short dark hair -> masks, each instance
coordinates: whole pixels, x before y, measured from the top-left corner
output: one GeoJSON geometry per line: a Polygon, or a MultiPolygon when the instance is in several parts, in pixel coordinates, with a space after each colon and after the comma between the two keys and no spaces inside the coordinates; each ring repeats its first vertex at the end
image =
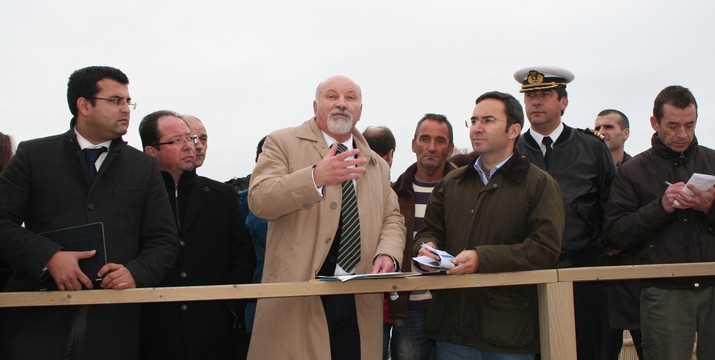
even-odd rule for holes
{"type": "Polygon", "coordinates": [[[92,97],[96,95],[100,90],[96,83],[103,79],[108,78],[123,84],[129,84],[127,76],[120,70],[112,67],[104,66],[90,66],[74,71],[69,77],[67,93],[67,99],[69,107],[73,117],[76,117],[78,112],[77,101],[80,97],[88,99],[93,106],[95,106],[95,101],[92,97]]]}
{"type": "Polygon", "coordinates": [[[416,126],[414,136],[415,141],[418,135],[419,130],[423,122],[427,120],[431,120],[439,122],[447,125],[448,129],[449,137],[449,145],[453,145],[453,129],[451,124],[445,115],[438,114],[432,113],[427,113],[419,120],[416,126]]]}
{"type": "Polygon", "coordinates": [[[13,147],[12,138],[8,135],[0,132],[0,171],[1,173],[10,161],[13,156],[13,147]]]}
{"type": "Polygon", "coordinates": [[[508,131],[509,127],[514,124],[519,124],[523,129],[524,123],[524,112],[518,100],[509,94],[497,91],[491,91],[481,95],[476,99],[475,104],[477,104],[483,100],[488,99],[494,99],[502,101],[504,105],[507,118],[507,122],[505,131],[508,131]]]}
{"type": "Polygon", "coordinates": [[[264,136],[258,143],[257,145],[256,152],[256,157],[255,162],[257,162],[260,154],[262,153],[262,149],[264,144],[267,137],[268,136],[264,136]]]}
{"type": "Polygon", "coordinates": [[[689,89],[682,86],[675,85],[671,85],[662,90],[657,96],[654,102],[653,115],[659,123],[664,114],[663,108],[665,104],[669,104],[679,109],[684,109],[692,104],[695,106],[696,114],[697,119],[697,103],[693,95],[689,89]]]}
{"type": "Polygon", "coordinates": [[[363,131],[362,135],[367,141],[371,149],[379,155],[383,157],[396,147],[396,140],[391,130],[384,126],[372,127],[374,126],[369,126],[363,131]]]}
{"type": "Polygon", "coordinates": [[[164,116],[174,116],[184,120],[176,112],[169,110],[159,110],[146,115],[141,121],[139,125],[139,131],[142,143],[142,148],[149,146],[159,147],[155,144],[158,144],[160,136],[158,128],[158,119],[164,116]]]}
{"type": "Polygon", "coordinates": [[[612,109],[605,109],[598,113],[597,117],[608,116],[606,115],[616,114],[620,117],[618,123],[621,130],[630,128],[629,127],[629,120],[626,115],[622,112],[618,110],[612,109]]]}

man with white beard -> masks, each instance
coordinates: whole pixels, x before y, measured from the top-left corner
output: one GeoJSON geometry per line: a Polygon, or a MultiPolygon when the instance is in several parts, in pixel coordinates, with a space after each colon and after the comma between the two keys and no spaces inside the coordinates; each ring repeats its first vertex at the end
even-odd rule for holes
{"type": "MultiPolygon", "coordinates": [[[[253,173],[248,194],[249,208],[256,216],[269,220],[262,283],[309,281],[319,275],[359,274],[398,271],[405,243],[405,226],[395,194],[389,186],[390,174],[388,165],[373,151],[355,125],[359,121],[362,109],[361,90],[355,82],[344,76],[333,76],[318,85],[313,107],[315,117],[294,128],[281,129],[268,135],[253,173]]],[[[259,299],[248,359],[378,359],[382,357],[382,293],[373,294],[321,296],[259,299]]]]}

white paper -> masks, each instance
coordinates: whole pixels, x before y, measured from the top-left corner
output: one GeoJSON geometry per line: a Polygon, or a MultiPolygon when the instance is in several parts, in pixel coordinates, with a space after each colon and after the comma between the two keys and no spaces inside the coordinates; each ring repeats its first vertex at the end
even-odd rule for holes
{"type": "Polygon", "coordinates": [[[439,257],[439,260],[436,260],[428,256],[421,256],[413,257],[413,260],[421,264],[432,267],[442,270],[448,270],[453,268],[456,266],[450,260],[455,257],[445,251],[432,248],[424,243],[422,243],[421,246],[431,252],[435,254],[439,257]]]}
{"type": "MultiPolygon", "coordinates": [[[[694,194],[687,186],[687,184],[691,184],[695,186],[698,190],[702,191],[706,191],[715,185],[715,176],[711,175],[704,174],[698,173],[694,173],[690,178],[687,183],[683,190],[687,195],[693,196],[694,194]]],[[[675,199],[674,204],[679,206],[681,204],[675,199]]]]}
{"type": "Polygon", "coordinates": [[[349,275],[327,276],[318,276],[317,278],[322,281],[339,281],[343,282],[355,279],[368,279],[391,278],[401,278],[422,275],[417,272],[385,272],[383,273],[355,274],[349,275]]]}

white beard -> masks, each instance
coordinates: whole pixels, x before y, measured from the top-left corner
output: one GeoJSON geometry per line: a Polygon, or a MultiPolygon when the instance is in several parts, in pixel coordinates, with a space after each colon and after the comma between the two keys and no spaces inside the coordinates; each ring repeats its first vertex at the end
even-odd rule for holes
{"type": "Polygon", "coordinates": [[[351,118],[334,118],[331,116],[328,120],[328,130],[333,133],[342,135],[349,133],[352,129],[353,124],[351,118]]]}

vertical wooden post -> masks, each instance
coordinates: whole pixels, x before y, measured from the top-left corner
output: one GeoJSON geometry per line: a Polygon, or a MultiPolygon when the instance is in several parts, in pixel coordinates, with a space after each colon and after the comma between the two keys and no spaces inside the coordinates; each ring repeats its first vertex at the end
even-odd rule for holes
{"type": "Polygon", "coordinates": [[[573,282],[555,282],[538,284],[539,316],[540,328],[541,359],[546,360],[577,359],[573,293],[573,282]]]}

